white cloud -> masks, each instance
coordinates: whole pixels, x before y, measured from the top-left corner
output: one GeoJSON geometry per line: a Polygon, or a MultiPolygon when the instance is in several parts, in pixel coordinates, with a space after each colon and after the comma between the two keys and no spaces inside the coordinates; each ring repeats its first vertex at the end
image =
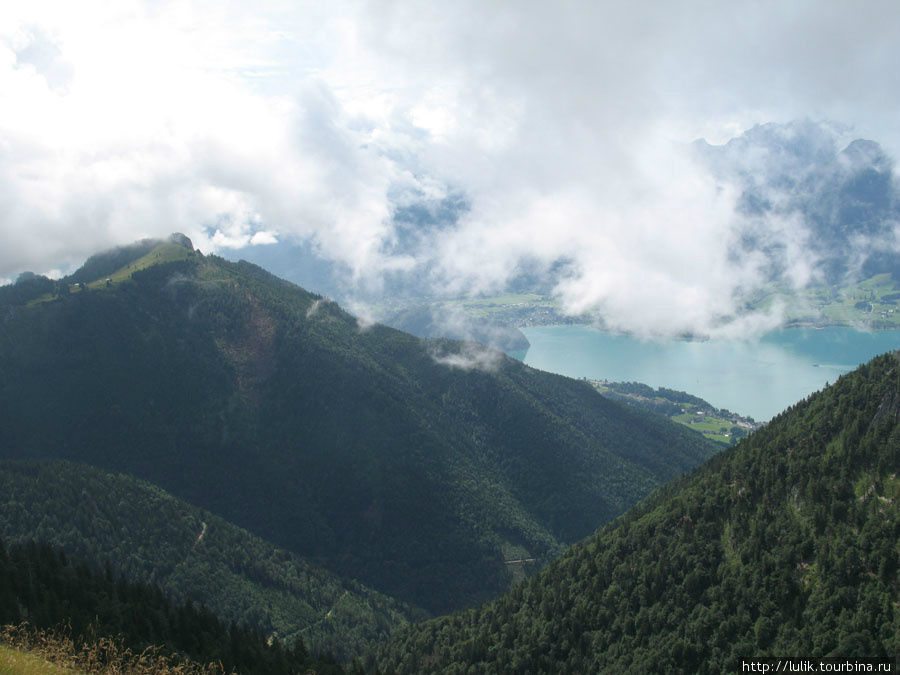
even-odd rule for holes
{"type": "MultiPolygon", "coordinates": [[[[735,297],[762,279],[759,257],[729,258],[735,235],[749,224],[735,219],[734,196],[685,160],[684,144],[701,135],[719,143],[757,122],[806,116],[842,120],[896,153],[900,148],[894,117],[900,95],[897,34],[900,10],[894,2],[760,2],[740,7],[701,1],[615,5],[591,2],[444,3],[348,2],[328,3],[130,2],[24,3],[0,9],[0,205],[3,214],[0,277],[13,278],[24,269],[76,264],[99,248],[182,230],[203,250],[308,239],[323,256],[344,263],[358,286],[377,290],[386,272],[426,271],[438,292],[497,290],[526,263],[540,270],[564,260],[567,273],[555,291],[569,310],[601,312],[612,326],[644,333],[716,330],[735,311],[735,297]],[[390,219],[397,205],[416,198],[437,199],[451,193],[464,195],[470,208],[456,225],[434,229],[411,251],[393,246],[400,236],[390,219]]],[[[765,224],[765,234],[785,244],[789,279],[800,286],[814,274],[800,226],[787,221],[765,224]]]]}
{"type": "Polygon", "coordinates": [[[257,231],[251,236],[249,243],[251,245],[271,245],[279,242],[275,233],[266,231],[257,231]]]}
{"type": "Polygon", "coordinates": [[[317,236],[326,252],[349,240],[349,256],[358,271],[366,265],[388,208],[384,196],[389,174],[362,146],[365,139],[351,129],[327,85],[308,73],[275,94],[260,94],[256,76],[270,65],[266,54],[244,47],[249,38],[267,39],[272,27],[223,10],[207,13],[213,6],[134,3],[111,13],[101,5],[86,5],[83,16],[63,12],[57,17],[40,5],[10,16],[11,31],[0,36],[0,174],[4,179],[0,200],[8,217],[4,225],[9,245],[0,256],[0,270],[14,271],[51,262],[76,263],[99,248],[153,234],[184,230],[200,245],[232,247],[271,241],[281,222],[300,236],[317,236]],[[24,34],[60,36],[51,46],[72,65],[71,83],[65,91],[49,87],[45,72],[20,64],[24,34]],[[226,220],[231,225],[209,239],[206,229],[226,220]]]}
{"type": "Polygon", "coordinates": [[[320,298],[314,301],[306,311],[306,318],[311,318],[317,314],[321,305],[324,301],[320,298]]]}
{"type": "Polygon", "coordinates": [[[460,345],[453,345],[453,349],[458,349],[458,351],[446,351],[433,344],[431,354],[435,362],[453,369],[470,370],[477,370],[491,372],[496,371],[504,357],[501,352],[476,342],[465,342],[460,345]]]}

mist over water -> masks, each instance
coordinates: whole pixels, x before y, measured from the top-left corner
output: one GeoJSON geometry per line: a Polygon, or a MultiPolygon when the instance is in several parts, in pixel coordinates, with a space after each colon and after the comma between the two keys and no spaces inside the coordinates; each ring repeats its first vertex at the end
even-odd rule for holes
{"type": "Polygon", "coordinates": [[[644,340],[631,336],[610,334],[587,326],[563,325],[522,328],[531,345],[523,359],[528,366],[573,377],[617,381],[637,381],[653,386],[685,391],[705,399],[714,406],[766,422],[787,407],[811,394],[880,353],[900,348],[900,331],[866,332],[844,327],[818,329],[792,328],[772,332],[757,340],[644,340]]]}

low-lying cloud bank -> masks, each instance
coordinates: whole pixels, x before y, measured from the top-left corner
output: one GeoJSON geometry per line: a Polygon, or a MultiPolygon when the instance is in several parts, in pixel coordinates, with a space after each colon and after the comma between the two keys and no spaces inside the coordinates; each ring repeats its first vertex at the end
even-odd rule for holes
{"type": "Polygon", "coordinates": [[[502,352],[477,342],[464,342],[456,345],[448,345],[444,348],[434,345],[431,350],[431,355],[435,362],[453,369],[493,372],[498,369],[504,357],[502,352]]]}

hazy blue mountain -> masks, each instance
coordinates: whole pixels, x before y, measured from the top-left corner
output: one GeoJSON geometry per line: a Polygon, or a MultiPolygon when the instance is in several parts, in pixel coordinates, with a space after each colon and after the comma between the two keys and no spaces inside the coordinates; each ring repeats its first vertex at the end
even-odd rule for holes
{"type": "Polygon", "coordinates": [[[770,123],[756,126],[723,145],[714,146],[701,139],[693,144],[693,153],[716,178],[740,190],[739,210],[746,219],[740,243],[732,253],[740,256],[762,251],[769,260],[771,278],[777,280],[784,274],[787,262],[786,247],[793,244],[807,250],[806,258],[829,284],[842,284],[847,277],[864,278],[880,272],[892,271],[897,265],[893,228],[900,218],[900,192],[892,161],[875,141],[861,139],[845,142],[843,131],[830,125],[804,120],[783,124],[770,123]]]}
{"type": "Polygon", "coordinates": [[[221,255],[235,262],[244,260],[260,266],[279,277],[324,296],[343,301],[348,290],[344,281],[349,275],[349,271],[340,265],[321,257],[310,242],[296,242],[286,241],[271,245],[258,245],[232,250],[224,250],[221,255]]]}
{"type": "MultiPolygon", "coordinates": [[[[846,128],[823,122],[800,121],[760,124],[719,146],[699,139],[685,150],[725,191],[737,193],[736,212],[728,222],[730,242],[726,254],[739,268],[756,272],[747,288],[737,290],[735,311],[768,309],[773,302],[787,305],[785,321],[808,324],[864,324],[871,327],[897,327],[898,322],[888,310],[900,283],[900,256],[894,230],[900,219],[900,189],[892,160],[876,141],[851,136],[846,128]],[[873,289],[856,285],[884,272],[892,276],[878,280],[873,289]]],[[[377,285],[349,283],[349,270],[326,259],[313,244],[287,241],[268,247],[251,247],[233,252],[233,257],[245,257],[284,277],[343,302],[360,302],[382,322],[426,336],[462,337],[445,322],[432,322],[424,313],[443,307],[448,299],[435,284],[437,271],[424,262],[407,271],[386,273],[377,285]]],[[[567,317],[558,311],[536,311],[553,298],[555,286],[573,272],[564,257],[547,266],[526,258],[519,261],[504,285],[491,292],[535,295],[513,312],[497,313],[491,317],[495,324],[514,328],[531,323],[597,321],[600,317],[567,317]]],[[[430,260],[434,237],[455,226],[471,206],[461,193],[439,201],[425,199],[396,210],[391,224],[397,234],[384,251],[421,261],[430,260]]],[[[463,301],[460,305],[477,324],[483,317],[463,301]]],[[[504,340],[489,342],[502,347],[504,340]]]]}
{"type": "MultiPolygon", "coordinates": [[[[419,267],[411,271],[386,273],[375,290],[352,281],[352,271],[344,264],[330,260],[313,240],[287,239],[276,244],[248,246],[240,249],[222,251],[225,257],[234,261],[246,260],[262,267],[279,277],[342,303],[353,300],[381,306],[388,299],[391,305],[398,304],[405,306],[431,299],[433,287],[429,276],[433,269],[427,266],[419,267]]],[[[420,253],[434,244],[430,238],[445,229],[454,226],[459,218],[469,210],[468,201],[461,194],[451,194],[441,199],[427,199],[423,196],[395,209],[392,215],[392,224],[395,236],[385,253],[412,256],[425,259],[420,253]]]]}

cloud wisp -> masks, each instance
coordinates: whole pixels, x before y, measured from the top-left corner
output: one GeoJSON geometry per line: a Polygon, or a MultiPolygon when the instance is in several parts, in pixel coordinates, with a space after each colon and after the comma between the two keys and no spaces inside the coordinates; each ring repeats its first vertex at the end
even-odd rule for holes
{"type": "Polygon", "coordinates": [[[502,352],[477,342],[464,342],[443,348],[433,344],[430,353],[435,362],[453,369],[468,371],[473,370],[489,372],[493,372],[497,370],[505,357],[502,352]]]}

